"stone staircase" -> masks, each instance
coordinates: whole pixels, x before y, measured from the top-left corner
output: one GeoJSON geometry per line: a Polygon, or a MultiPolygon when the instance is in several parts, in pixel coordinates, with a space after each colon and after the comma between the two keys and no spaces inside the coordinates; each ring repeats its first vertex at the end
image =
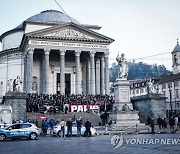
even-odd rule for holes
{"type": "Polygon", "coordinates": [[[101,121],[99,115],[94,114],[90,113],[82,112],[68,112],[67,114],[61,113],[52,114],[44,113],[46,114],[36,113],[27,113],[27,119],[33,120],[37,119],[38,121],[38,127],[41,127],[41,123],[42,121],[40,117],[43,115],[45,115],[49,121],[52,117],[55,121],[59,120],[60,122],[63,118],[67,122],[70,117],[73,121],[75,118],[75,120],[81,117],[83,122],[83,126],[85,122],[88,119],[91,123],[94,126],[98,126],[99,122],[101,121]]]}

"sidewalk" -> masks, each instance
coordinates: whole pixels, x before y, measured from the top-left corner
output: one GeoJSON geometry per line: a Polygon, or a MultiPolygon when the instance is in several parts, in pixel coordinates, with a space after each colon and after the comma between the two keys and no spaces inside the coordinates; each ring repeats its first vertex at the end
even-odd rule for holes
{"type": "Polygon", "coordinates": [[[167,128],[163,129],[162,127],[160,130],[158,125],[156,125],[155,128],[155,133],[158,134],[167,134],[176,133],[180,133],[180,128],[177,130],[173,129],[175,130],[169,128],[171,127],[168,125],[167,128]]]}
{"type": "MultiPolygon", "coordinates": [[[[97,135],[110,135],[125,134],[151,134],[151,129],[150,127],[146,125],[146,128],[144,129],[129,128],[128,130],[128,128],[124,130],[120,130],[110,129],[113,127],[108,127],[102,126],[96,127],[97,135]]],[[[175,133],[180,134],[180,129],[175,131],[176,130],[171,130],[168,124],[168,127],[166,129],[162,129],[160,130],[158,125],[156,125],[155,128],[155,134],[168,134],[175,133]]]]}

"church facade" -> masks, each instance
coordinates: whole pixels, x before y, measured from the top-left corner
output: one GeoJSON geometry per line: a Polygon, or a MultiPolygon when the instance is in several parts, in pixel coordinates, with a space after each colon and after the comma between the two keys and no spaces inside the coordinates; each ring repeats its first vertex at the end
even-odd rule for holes
{"type": "Polygon", "coordinates": [[[23,92],[30,93],[34,92],[39,94],[43,93],[50,94],[57,94],[59,93],[63,95],[78,94],[109,94],[109,46],[114,40],[97,32],[101,27],[94,25],[88,25],[82,24],[73,18],[66,15],[59,11],[53,10],[48,10],[40,13],[29,18],[17,27],[0,35],[0,40],[2,44],[2,51],[0,51],[0,95],[4,95],[9,89],[9,81],[19,76],[22,81],[23,92]]]}

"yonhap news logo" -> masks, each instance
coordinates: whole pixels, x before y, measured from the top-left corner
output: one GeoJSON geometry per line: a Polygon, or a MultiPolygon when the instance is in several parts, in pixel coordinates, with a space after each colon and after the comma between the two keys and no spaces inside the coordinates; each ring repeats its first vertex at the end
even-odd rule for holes
{"type": "Polygon", "coordinates": [[[169,138],[164,139],[152,138],[154,139],[146,138],[131,138],[123,139],[123,136],[122,135],[118,136],[119,135],[115,135],[113,136],[112,136],[111,140],[111,144],[115,149],[120,147],[124,145],[122,144],[129,144],[133,145],[137,144],[142,145],[150,145],[155,144],[170,145],[180,145],[180,138],[173,139],[169,138]]]}
{"type": "Polygon", "coordinates": [[[115,135],[111,138],[111,145],[114,146],[112,147],[116,149],[117,148],[122,146],[123,144],[123,138],[121,134],[121,136],[115,135]]]}

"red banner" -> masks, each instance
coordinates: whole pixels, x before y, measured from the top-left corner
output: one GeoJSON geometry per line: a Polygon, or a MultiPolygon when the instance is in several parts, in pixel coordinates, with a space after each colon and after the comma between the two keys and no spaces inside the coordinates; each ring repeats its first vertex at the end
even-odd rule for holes
{"type": "Polygon", "coordinates": [[[72,112],[85,112],[89,109],[88,108],[91,110],[99,110],[100,106],[101,105],[72,105],[68,104],[69,108],[71,111],[72,112]]]}

